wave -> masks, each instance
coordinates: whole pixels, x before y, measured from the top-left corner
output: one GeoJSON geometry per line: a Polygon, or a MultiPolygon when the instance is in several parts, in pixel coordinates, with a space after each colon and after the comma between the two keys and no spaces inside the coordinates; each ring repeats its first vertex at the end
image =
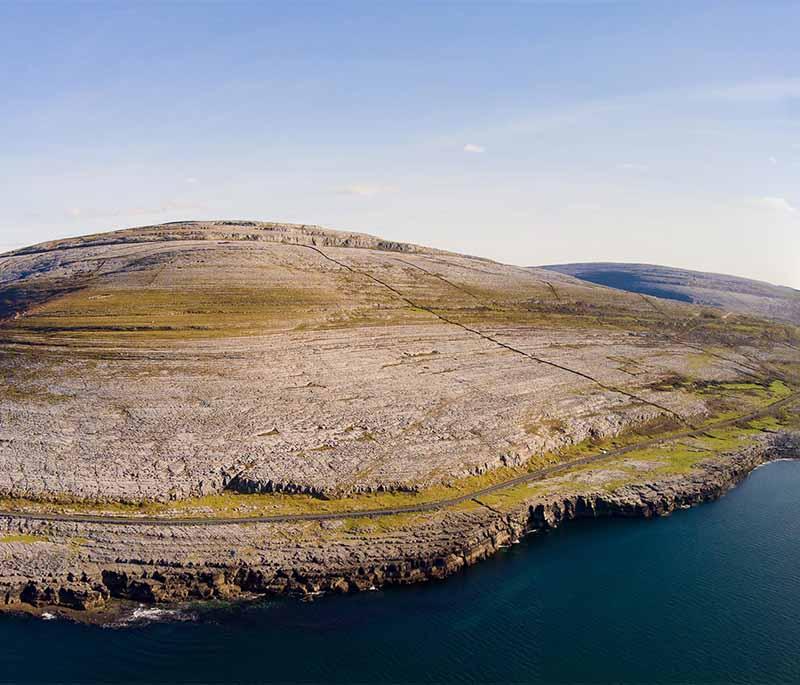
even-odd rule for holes
{"type": "Polygon", "coordinates": [[[139,605],[128,615],[120,619],[115,625],[120,626],[129,626],[133,624],[144,625],[152,623],[171,622],[185,622],[194,621],[198,618],[194,613],[178,609],[172,609],[151,607],[144,605],[139,605]]]}

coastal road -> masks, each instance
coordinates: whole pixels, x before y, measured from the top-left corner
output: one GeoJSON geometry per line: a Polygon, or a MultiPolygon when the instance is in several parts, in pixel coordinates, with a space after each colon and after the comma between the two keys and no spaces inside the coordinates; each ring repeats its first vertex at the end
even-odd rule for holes
{"type": "Polygon", "coordinates": [[[710,430],[726,427],[770,415],[800,398],[800,390],[761,409],[744,415],[676,433],[665,437],[655,438],[612,450],[600,452],[577,459],[541,468],[490,486],[454,497],[398,507],[321,513],[281,514],[258,516],[222,518],[167,518],[101,515],[37,513],[0,510],[0,518],[7,518],[46,522],[68,522],[109,525],[140,526],[210,526],[258,523],[282,523],[336,520],[360,518],[371,518],[401,514],[431,512],[453,506],[523,484],[532,483],[574,468],[623,455],[627,453],[684,438],[700,436],[710,430]]]}

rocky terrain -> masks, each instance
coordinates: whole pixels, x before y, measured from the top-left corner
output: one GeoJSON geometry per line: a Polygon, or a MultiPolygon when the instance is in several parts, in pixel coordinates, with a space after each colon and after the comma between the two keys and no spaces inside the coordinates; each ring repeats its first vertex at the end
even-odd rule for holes
{"type": "Polygon", "coordinates": [[[556,484],[544,482],[539,487],[555,486],[555,493],[534,495],[524,505],[505,511],[482,505],[472,510],[443,511],[433,516],[406,521],[400,526],[348,528],[344,521],[321,524],[232,524],[197,527],[115,526],[0,520],[0,533],[8,531],[7,543],[0,546],[0,562],[5,573],[0,583],[0,605],[12,609],[23,604],[38,607],[59,607],[69,610],[103,609],[113,598],[145,603],[216,599],[228,600],[261,595],[289,594],[307,598],[323,592],[340,593],[440,579],[481,560],[533,532],[543,532],[573,518],[665,516],[679,509],[716,499],[764,462],[781,458],[796,458],[800,452],[800,432],[763,438],[723,460],[704,460],[690,473],[604,490],[596,478],[591,486],[578,483],[561,492],[556,484]]]}
{"type": "Polygon", "coordinates": [[[597,262],[551,265],[536,268],[570,275],[589,282],[656,297],[717,307],[732,312],[782,320],[800,325],[800,291],[789,287],[773,285],[765,282],[728,275],[702,272],[648,264],[608,263],[597,262]]]}
{"type": "Polygon", "coordinates": [[[720,494],[760,462],[792,452],[800,337],[797,327],[679,302],[657,301],[579,281],[569,276],[311,226],[221,221],[174,223],[51,242],[0,256],[0,604],[98,608],[111,597],[143,601],[172,601],[276,592],[345,591],[444,576],[528,532],[583,512],[657,514],[720,494]],[[458,504],[411,511],[416,502],[442,503],[458,496],[458,504]],[[469,497],[490,484],[502,487],[487,497],[469,497]]]}

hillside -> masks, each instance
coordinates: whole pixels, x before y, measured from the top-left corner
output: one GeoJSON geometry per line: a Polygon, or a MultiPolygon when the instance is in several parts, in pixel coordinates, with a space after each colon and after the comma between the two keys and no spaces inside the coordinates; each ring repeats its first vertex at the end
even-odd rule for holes
{"type": "Polygon", "coordinates": [[[728,275],[700,272],[655,265],[598,262],[551,265],[536,268],[570,275],[585,281],[619,289],[667,299],[716,307],[732,312],[781,320],[800,325],[800,291],[759,281],[728,275]]]}
{"type": "Polygon", "coordinates": [[[790,417],[800,353],[797,328],[679,302],[652,299],[587,283],[550,270],[531,269],[320,227],[253,222],[178,222],[52,242],[0,256],[0,587],[15,601],[83,607],[111,596],[147,601],[227,596],[240,591],[310,593],[440,577],[477,560],[540,523],[537,506],[575,507],[575,497],[616,498],[609,511],[668,511],[686,501],[701,501],[747,472],[737,461],[707,462],[748,445],[747,469],[780,452],[755,449],[763,435],[775,436],[790,417]],[[740,418],[759,427],[737,426],[740,418]]]}
{"type": "MultiPolygon", "coordinates": [[[[0,493],[13,496],[136,501],[212,494],[223,489],[325,493],[414,488],[523,460],[561,442],[609,432],[667,411],[687,417],[706,411],[702,403],[687,393],[653,390],[662,378],[696,368],[704,379],[737,378],[751,368],[744,358],[697,360],[698,352],[665,338],[664,316],[676,334],[699,313],[681,305],[661,314],[641,300],[544,271],[528,270],[320,228],[217,222],[167,225],[50,243],[12,253],[0,261],[7,322],[1,329],[5,396],[0,415],[4,428],[0,493]]],[[[712,318],[694,338],[735,336],[735,330],[712,318]]]]}

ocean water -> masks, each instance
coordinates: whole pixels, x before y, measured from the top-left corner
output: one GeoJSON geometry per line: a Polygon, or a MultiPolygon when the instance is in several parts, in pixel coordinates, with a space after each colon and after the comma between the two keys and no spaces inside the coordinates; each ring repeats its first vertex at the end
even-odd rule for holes
{"type": "Polygon", "coordinates": [[[311,603],[283,600],[245,607],[208,609],[176,615],[142,608],[125,628],[90,627],[54,620],[0,616],[0,682],[371,682],[800,683],[800,462],[778,462],[758,469],[738,488],[719,501],[653,521],[623,520],[577,522],[553,533],[534,537],[446,581],[415,587],[328,598],[311,603]]]}

